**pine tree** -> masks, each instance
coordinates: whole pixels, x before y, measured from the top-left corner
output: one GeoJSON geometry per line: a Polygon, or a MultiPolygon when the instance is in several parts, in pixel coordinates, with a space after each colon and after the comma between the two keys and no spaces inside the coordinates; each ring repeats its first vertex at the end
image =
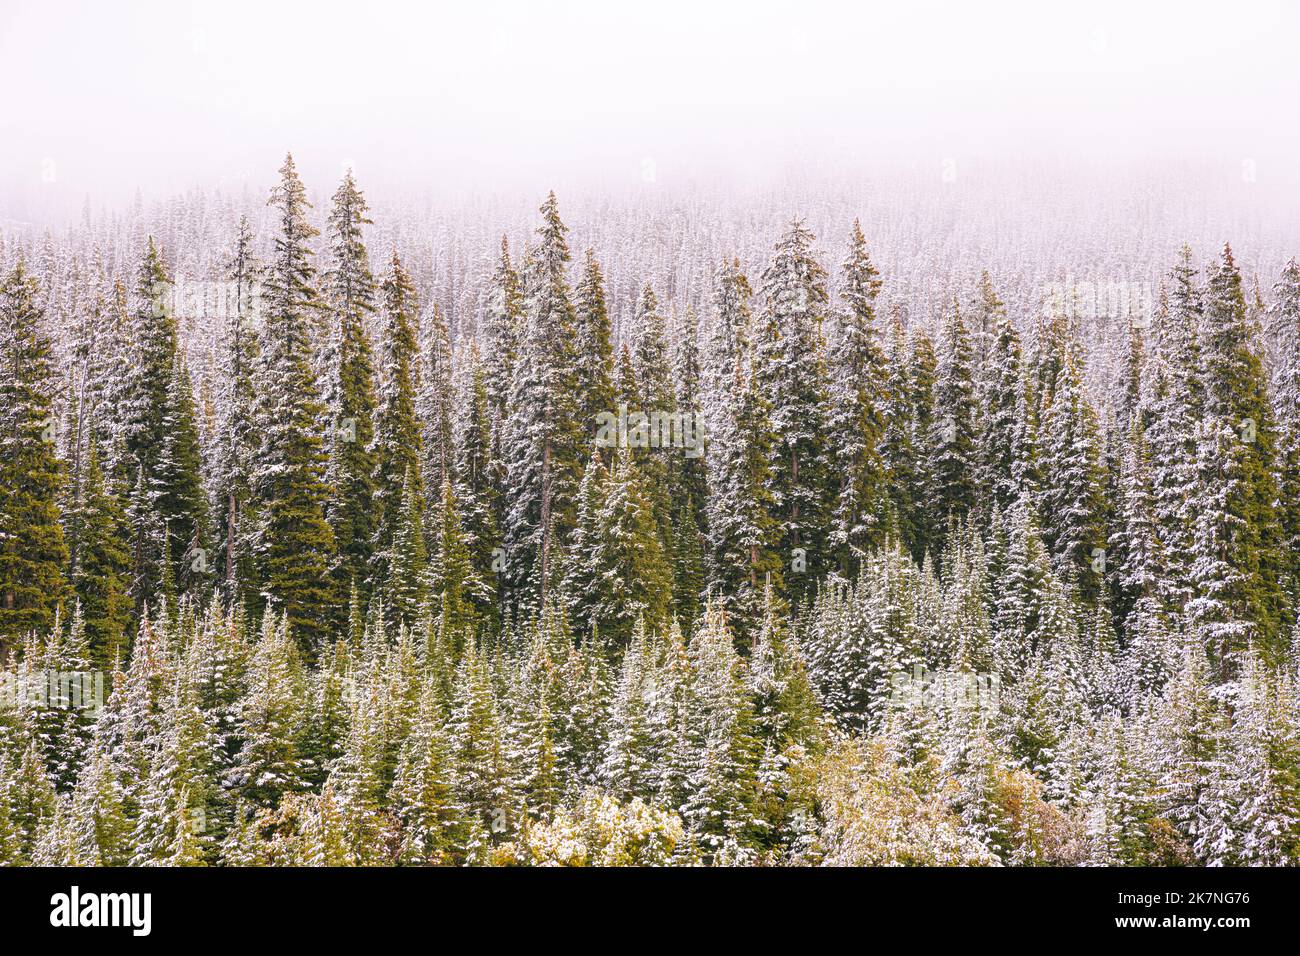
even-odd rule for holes
{"type": "Polygon", "coordinates": [[[1222,679],[1229,673],[1229,658],[1253,639],[1270,660],[1277,660],[1283,648],[1282,623],[1287,617],[1280,527],[1276,510],[1275,433],[1261,362],[1251,349],[1241,279],[1229,248],[1225,245],[1219,265],[1211,271],[1206,291],[1201,343],[1203,412],[1199,436],[1193,576],[1199,593],[1188,606],[1194,621],[1201,627],[1222,679]]]}
{"type": "Polygon", "coordinates": [[[364,586],[368,576],[373,533],[374,456],[375,372],[367,326],[375,307],[376,288],[362,234],[363,227],[371,224],[365,200],[349,169],[334,196],[328,222],[331,266],[324,276],[324,301],[333,318],[330,349],[326,364],[327,384],[324,400],[326,411],[326,442],[328,495],[325,512],[338,548],[339,562],[336,574],[341,590],[355,581],[364,586]]]}
{"type": "Polygon", "coordinates": [[[556,542],[565,538],[573,524],[573,493],[578,481],[582,447],[578,408],[576,358],[573,348],[576,317],[570,300],[566,271],[570,254],[553,192],[540,209],[544,222],[538,230],[539,243],[527,281],[526,323],[511,385],[508,419],[505,430],[510,498],[503,530],[513,605],[521,612],[539,610],[546,597],[555,560],[556,542]]]}
{"type": "Polygon", "coordinates": [[[940,332],[938,361],[934,389],[934,418],[927,441],[931,472],[930,487],[931,514],[941,528],[950,521],[963,519],[975,503],[974,470],[975,402],[972,365],[972,346],[969,333],[955,302],[950,311],[945,313],[940,332]]]}
{"type": "Polygon", "coordinates": [[[442,309],[434,303],[426,312],[422,335],[425,343],[416,413],[423,424],[422,444],[427,456],[423,471],[432,488],[438,488],[452,475],[454,450],[452,428],[454,394],[452,353],[450,333],[442,309]]]}
{"type": "Polygon", "coordinates": [[[1059,573],[1077,583],[1085,600],[1093,601],[1099,593],[1105,559],[1104,488],[1096,414],[1082,393],[1081,375],[1072,356],[1068,356],[1059,371],[1044,422],[1045,447],[1043,453],[1044,486],[1040,497],[1044,539],[1053,555],[1055,567],[1059,573]]]}
{"type": "Polygon", "coordinates": [[[755,797],[758,751],[753,732],[753,709],[746,684],[744,663],[736,652],[723,610],[714,604],[706,610],[703,623],[691,641],[689,650],[694,678],[692,690],[693,764],[682,814],[706,848],[715,852],[730,844],[746,847],[755,840],[751,805],[755,797]]]}
{"type": "Polygon", "coordinates": [[[403,864],[434,865],[452,862],[454,849],[463,839],[452,791],[452,767],[444,730],[444,717],[430,684],[421,698],[420,712],[412,734],[407,738],[391,796],[394,812],[401,825],[401,840],[397,860],[403,864]]]}
{"type": "Polygon", "coordinates": [[[885,477],[884,523],[917,558],[922,535],[921,511],[923,503],[919,488],[922,465],[912,437],[917,411],[914,407],[910,375],[910,355],[907,338],[900,315],[895,314],[891,324],[890,339],[886,365],[888,376],[884,386],[880,418],[882,426],[879,453],[885,477]]]}
{"type": "Polygon", "coordinates": [[[493,591],[474,562],[474,555],[463,524],[460,503],[450,480],[444,482],[436,516],[438,523],[435,529],[435,551],[430,570],[430,591],[435,607],[440,609],[442,627],[446,633],[456,634],[476,623],[481,609],[485,609],[487,620],[491,620],[493,591]]]}
{"type": "Polygon", "coordinates": [[[302,782],[302,770],[297,743],[300,734],[303,704],[300,665],[295,645],[289,633],[287,615],[276,618],[268,613],[264,619],[261,637],[253,650],[248,679],[248,694],[241,700],[238,717],[242,743],[232,775],[232,782],[244,800],[265,807],[275,807],[283,796],[298,791],[302,782]]]}
{"type": "Polygon", "coordinates": [[[393,534],[388,565],[388,575],[383,591],[388,618],[395,625],[413,626],[425,609],[429,598],[428,559],[424,527],[424,502],[413,465],[408,471],[403,490],[403,507],[393,534]]]}
{"type": "Polygon", "coordinates": [[[611,706],[608,748],[600,769],[601,778],[606,790],[621,800],[649,796],[654,793],[655,757],[655,744],[650,712],[654,665],[644,623],[638,622],[631,635],[623,655],[620,673],[611,706]]]}
{"type": "Polygon", "coordinates": [[[491,405],[484,366],[480,361],[476,343],[471,340],[467,347],[468,354],[459,371],[460,379],[454,426],[456,456],[454,489],[470,571],[464,596],[473,608],[476,617],[486,622],[490,630],[495,631],[499,612],[494,561],[501,543],[497,516],[500,493],[498,487],[502,466],[494,451],[491,405]]]}
{"type": "Polygon", "coordinates": [[[55,373],[50,343],[41,327],[42,316],[36,305],[37,286],[20,261],[0,285],[0,457],[0,642],[16,641],[33,631],[47,631],[66,590],[64,571],[68,557],[57,505],[64,473],[54,451],[53,391],[55,373]]]}
{"type": "Polygon", "coordinates": [[[258,442],[254,377],[259,355],[258,335],[254,324],[258,311],[258,286],[261,266],[254,256],[252,228],[246,217],[241,217],[232,254],[227,264],[227,274],[234,285],[234,309],[228,313],[221,345],[220,420],[213,511],[219,526],[216,565],[225,597],[231,601],[242,591],[256,590],[252,532],[256,527],[255,516],[247,515],[252,502],[253,464],[258,442]]]}
{"type": "Polygon", "coordinates": [[[395,532],[403,520],[405,488],[408,475],[416,482],[415,491],[423,495],[422,467],[423,455],[422,436],[416,415],[417,345],[413,318],[416,308],[414,287],[395,250],[381,288],[384,298],[384,329],[382,338],[379,404],[376,419],[374,445],[375,470],[373,503],[375,534],[372,550],[371,580],[380,584],[388,579],[395,532]]]}
{"type": "Polygon", "coordinates": [[[518,825],[517,808],[507,764],[502,731],[490,664],[471,641],[457,669],[452,708],[447,727],[453,769],[453,791],[458,809],[467,819],[467,832],[460,852],[472,860],[483,854],[492,835],[502,836],[518,825]]]}
{"type": "Polygon", "coordinates": [[[1270,331],[1277,359],[1273,372],[1272,390],[1274,414],[1278,428],[1277,445],[1279,494],[1278,507],[1283,537],[1284,553],[1291,556],[1289,588],[1294,596],[1300,576],[1300,538],[1300,262],[1292,257],[1274,287],[1275,299],[1271,316],[1270,331]]]}
{"type": "Polygon", "coordinates": [[[576,321],[577,391],[583,402],[579,420],[583,434],[589,433],[595,426],[596,416],[604,412],[614,412],[616,405],[612,375],[613,363],[612,328],[607,306],[604,277],[592,250],[587,250],[581,277],[574,291],[574,300],[576,321]]]}
{"type": "Polygon", "coordinates": [[[985,286],[986,302],[992,315],[987,356],[980,385],[980,398],[983,409],[982,430],[979,442],[978,484],[985,501],[1004,512],[1031,489],[1023,488],[1019,479],[1025,467],[1021,416],[1024,412],[1020,337],[1003,305],[993,293],[991,286],[985,286]]]}
{"type": "Polygon", "coordinates": [[[875,321],[875,302],[881,287],[879,273],[870,260],[859,222],[855,220],[842,273],[844,306],[829,353],[832,382],[827,429],[838,484],[829,540],[838,552],[837,565],[846,577],[851,576],[861,556],[880,541],[886,521],[885,491],[886,475],[880,447],[883,440],[885,393],[889,374],[875,321]]]}
{"type": "Polygon", "coordinates": [[[1189,247],[1184,247],[1172,276],[1172,294],[1163,297],[1156,310],[1152,359],[1148,366],[1147,435],[1151,450],[1153,491],[1160,538],[1168,556],[1168,578],[1162,587],[1164,601],[1180,612],[1193,592],[1191,569],[1197,449],[1195,431],[1200,414],[1198,372],[1200,363],[1198,338],[1203,306],[1189,247]]]}
{"type": "Polygon", "coordinates": [[[708,485],[704,443],[705,439],[703,376],[697,342],[697,325],[694,313],[688,309],[677,335],[673,362],[676,406],[686,449],[669,460],[669,498],[672,515],[673,613],[688,625],[697,618],[704,589],[704,546],[706,541],[708,485]],[[686,434],[694,436],[698,443],[692,448],[686,434]]]}
{"type": "Polygon", "coordinates": [[[181,590],[198,595],[206,592],[212,571],[208,554],[206,528],[206,503],[203,495],[200,476],[202,461],[191,378],[179,354],[174,363],[167,393],[168,412],[164,420],[165,435],[156,469],[154,503],[166,529],[165,552],[173,561],[168,571],[181,590]]]}
{"type": "Polygon", "coordinates": [[[124,546],[129,537],[120,484],[115,481],[110,486],[100,466],[98,450],[92,442],[83,472],[76,517],[79,529],[77,550],[70,558],[70,580],[84,619],[87,639],[95,665],[104,667],[124,654],[131,613],[129,595],[130,555],[124,546]]]}
{"type": "Polygon", "coordinates": [[[135,301],[130,318],[130,340],[133,351],[126,387],[125,445],[132,468],[140,474],[150,510],[157,516],[153,535],[136,540],[135,595],[138,610],[154,596],[165,571],[173,580],[190,584],[195,556],[204,549],[203,526],[205,509],[199,475],[200,462],[194,402],[188,373],[179,349],[177,324],[173,314],[172,285],[158,248],[150,238],[136,274],[135,301]]]}
{"type": "Polygon", "coordinates": [[[258,420],[262,438],[255,464],[255,492],[261,525],[257,553],[265,595],[274,609],[284,609],[296,640],[313,654],[325,638],[341,600],[331,572],[335,558],[335,540],[324,513],[327,490],[323,480],[322,440],[316,429],[324,411],[317,397],[311,365],[310,318],[317,306],[308,242],[317,232],[305,219],[309,205],[291,156],[287,156],[270,203],[277,211],[279,228],[265,282],[265,331],[260,359],[258,420]]]}
{"type": "Polygon", "coordinates": [[[751,331],[750,286],[737,258],[723,261],[717,272],[713,300],[713,318],[708,335],[704,359],[704,384],[706,395],[706,413],[709,421],[715,421],[718,416],[717,406],[723,399],[733,380],[736,361],[740,358],[747,363],[751,331]]]}
{"type": "Polygon", "coordinates": [[[821,326],[828,298],[825,284],[826,274],[812,254],[813,235],[797,220],[776,246],[771,262],[763,274],[762,291],[767,303],[754,339],[754,361],[758,384],[771,403],[771,484],[780,556],[790,562],[792,574],[787,583],[795,596],[804,594],[829,561],[826,545],[830,505],[826,475],[827,461],[825,420],[828,386],[821,326]]]}
{"type": "Polygon", "coordinates": [[[921,555],[938,550],[942,525],[928,495],[935,486],[936,460],[930,456],[936,410],[937,365],[933,343],[925,331],[918,331],[911,335],[907,377],[910,413],[910,443],[917,456],[917,465],[915,487],[922,496],[913,512],[912,526],[914,537],[912,548],[914,554],[921,555]]]}
{"type": "Polygon", "coordinates": [[[771,480],[771,430],[768,404],[752,375],[745,375],[738,357],[734,367],[734,386],[719,409],[716,427],[712,432],[708,469],[709,584],[712,592],[742,626],[756,620],[762,583],[768,574],[780,574],[780,559],[776,550],[778,533],[774,516],[775,504],[771,480]]]}
{"type": "Polygon", "coordinates": [[[521,278],[512,263],[507,239],[503,235],[498,263],[492,277],[486,314],[484,332],[486,347],[486,383],[494,424],[505,421],[511,383],[523,329],[523,304],[521,278]]]}

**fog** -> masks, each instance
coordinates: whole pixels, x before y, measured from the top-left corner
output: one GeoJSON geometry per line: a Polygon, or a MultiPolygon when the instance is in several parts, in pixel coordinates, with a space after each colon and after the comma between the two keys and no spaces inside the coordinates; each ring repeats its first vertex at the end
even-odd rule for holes
{"type": "Polygon", "coordinates": [[[84,202],[119,204],[137,192],[158,198],[195,185],[264,189],[289,148],[312,187],[325,189],[349,163],[371,189],[542,194],[547,187],[617,190],[650,181],[666,188],[718,181],[756,183],[808,166],[840,172],[909,165],[927,176],[967,164],[1207,168],[1282,195],[1297,185],[1300,12],[1286,2],[1048,4],[585,2],[487,2],[450,4],[221,2],[110,4],[2,0],[0,14],[0,75],[6,95],[0,118],[0,216],[20,219],[72,213],[84,202]]]}

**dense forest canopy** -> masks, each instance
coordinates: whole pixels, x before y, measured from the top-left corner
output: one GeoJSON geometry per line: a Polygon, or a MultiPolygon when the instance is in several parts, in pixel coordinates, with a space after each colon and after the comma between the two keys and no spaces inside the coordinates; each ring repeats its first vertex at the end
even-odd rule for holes
{"type": "Polygon", "coordinates": [[[806,189],[802,219],[763,205],[725,214],[700,201],[591,206],[571,231],[552,192],[525,224],[481,206],[372,208],[353,172],[315,202],[287,156],[268,201],[195,191],[157,208],[83,218],[59,233],[8,223],[0,243],[0,864],[1293,864],[1300,860],[1300,548],[1300,268],[1275,235],[1244,222],[1251,267],[1218,235],[1204,247],[1124,231],[1124,204],[1102,196],[1091,214],[1108,229],[1079,239],[1065,222],[1041,218],[1017,257],[940,199],[848,209],[847,191],[806,189]]]}

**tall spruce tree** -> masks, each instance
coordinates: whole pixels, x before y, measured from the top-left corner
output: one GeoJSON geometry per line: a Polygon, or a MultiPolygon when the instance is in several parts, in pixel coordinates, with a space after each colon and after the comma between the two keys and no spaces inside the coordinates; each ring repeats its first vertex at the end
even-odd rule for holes
{"type": "Polygon", "coordinates": [[[42,326],[43,317],[37,305],[38,286],[20,261],[0,284],[0,450],[0,602],[0,640],[11,647],[32,632],[48,630],[67,591],[64,571],[68,557],[57,504],[63,478],[61,465],[55,454],[53,404],[56,374],[49,340],[42,326]]]}
{"type": "Polygon", "coordinates": [[[604,278],[593,251],[589,249],[585,257],[581,276],[574,290],[576,326],[576,345],[578,380],[577,389],[583,403],[579,421],[584,436],[595,429],[596,416],[617,411],[612,377],[613,365],[612,327],[607,305],[604,278]]]}
{"type": "Polygon", "coordinates": [[[511,386],[506,437],[509,499],[504,527],[506,557],[513,607],[522,612],[537,612],[546,598],[559,545],[574,523],[573,499],[579,476],[582,447],[574,345],[576,317],[570,300],[567,272],[570,254],[556,199],[552,192],[540,209],[543,219],[527,283],[526,323],[511,386]]]}
{"type": "Polygon", "coordinates": [[[134,594],[138,609],[153,598],[163,578],[189,583],[198,564],[206,574],[207,559],[195,560],[203,550],[205,506],[202,495],[196,414],[189,376],[179,349],[173,286],[159,250],[150,237],[138,268],[128,333],[133,352],[128,372],[124,428],[129,466],[141,479],[142,491],[155,518],[152,533],[136,540],[134,594]]]}
{"type": "Polygon", "coordinates": [[[880,274],[870,260],[859,222],[855,220],[850,234],[849,249],[842,267],[841,309],[829,354],[831,384],[827,429],[836,486],[834,508],[831,520],[830,542],[838,554],[835,563],[846,576],[852,576],[862,554],[882,539],[886,523],[885,485],[886,476],[880,448],[883,437],[885,394],[889,373],[876,322],[875,301],[881,289],[880,274]]]}
{"type": "Polygon", "coordinates": [[[404,488],[408,475],[412,475],[422,495],[423,486],[420,471],[423,460],[421,431],[416,414],[416,392],[418,373],[418,353],[414,319],[416,308],[414,287],[395,249],[381,287],[384,301],[380,372],[379,401],[376,416],[373,457],[375,464],[373,503],[374,538],[371,560],[371,581],[378,585],[388,579],[394,535],[403,518],[404,488]]]}
{"type": "Polygon", "coordinates": [[[831,504],[827,480],[826,417],[828,384],[821,327],[827,305],[826,272],[812,255],[814,236],[797,220],[778,242],[761,282],[766,303],[753,340],[756,378],[770,405],[771,449],[771,490],[779,536],[778,551],[792,572],[786,583],[795,597],[810,591],[817,576],[830,564],[827,540],[831,504]]]}
{"type": "Polygon", "coordinates": [[[314,654],[327,637],[341,599],[333,572],[336,542],[325,516],[327,489],[323,479],[324,455],[318,425],[325,412],[318,399],[311,364],[310,320],[318,306],[309,242],[317,233],[306,218],[310,205],[291,156],[286,156],[279,185],[273,190],[269,204],[276,210],[278,228],[264,286],[265,329],[258,369],[259,387],[258,420],[262,438],[255,462],[254,485],[260,522],[257,555],[265,598],[278,611],[283,609],[293,635],[303,648],[314,654]]]}
{"type": "Polygon", "coordinates": [[[256,323],[259,317],[259,281],[261,266],[254,254],[252,229],[246,216],[240,219],[232,252],[225,268],[234,288],[233,308],[227,312],[220,348],[219,422],[218,426],[213,511],[218,523],[216,565],[224,596],[233,601],[242,591],[256,590],[253,532],[257,524],[246,514],[252,502],[252,469],[258,443],[255,378],[259,351],[256,323]]]}
{"type": "Polygon", "coordinates": [[[368,575],[373,533],[375,378],[375,371],[367,325],[375,308],[376,289],[363,236],[363,227],[372,223],[367,217],[368,207],[349,168],[334,195],[328,221],[331,266],[324,274],[324,301],[331,314],[331,343],[326,365],[326,440],[328,496],[325,513],[334,535],[339,558],[336,573],[340,588],[348,589],[354,581],[364,588],[368,575]]]}
{"type": "Polygon", "coordinates": [[[1192,575],[1198,591],[1189,608],[1206,639],[1221,678],[1230,673],[1230,657],[1253,642],[1275,662],[1284,649],[1283,625],[1288,619],[1283,581],[1282,532],[1275,506],[1277,498],[1275,432],[1262,364],[1252,348],[1241,278],[1229,247],[1225,245],[1219,261],[1208,276],[1200,342],[1203,415],[1198,434],[1196,513],[1192,575]]]}
{"type": "Polygon", "coordinates": [[[951,521],[964,519],[975,503],[974,467],[975,463],[975,401],[972,363],[973,355],[971,337],[955,302],[943,317],[937,348],[938,357],[934,389],[934,416],[927,442],[931,472],[930,497],[932,513],[941,529],[951,521]]]}

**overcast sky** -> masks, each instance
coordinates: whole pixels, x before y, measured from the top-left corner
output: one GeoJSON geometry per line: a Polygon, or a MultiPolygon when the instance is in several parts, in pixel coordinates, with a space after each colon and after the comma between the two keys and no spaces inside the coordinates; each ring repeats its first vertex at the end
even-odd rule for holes
{"type": "Polygon", "coordinates": [[[88,3],[0,0],[0,145],[0,198],[33,189],[66,201],[118,201],[139,186],[152,197],[197,184],[265,184],[291,148],[309,181],[330,182],[351,162],[365,184],[398,184],[419,189],[519,187],[537,192],[558,181],[615,184],[653,173],[667,183],[706,173],[760,177],[796,159],[831,165],[956,158],[1066,157],[1125,164],[1166,157],[1235,164],[1256,161],[1261,181],[1284,170],[1295,181],[1300,140],[1300,3],[1229,0],[1218,2],[967,3],[662,0],[575,2],[338,3],[230,2],[88,3]]]}

